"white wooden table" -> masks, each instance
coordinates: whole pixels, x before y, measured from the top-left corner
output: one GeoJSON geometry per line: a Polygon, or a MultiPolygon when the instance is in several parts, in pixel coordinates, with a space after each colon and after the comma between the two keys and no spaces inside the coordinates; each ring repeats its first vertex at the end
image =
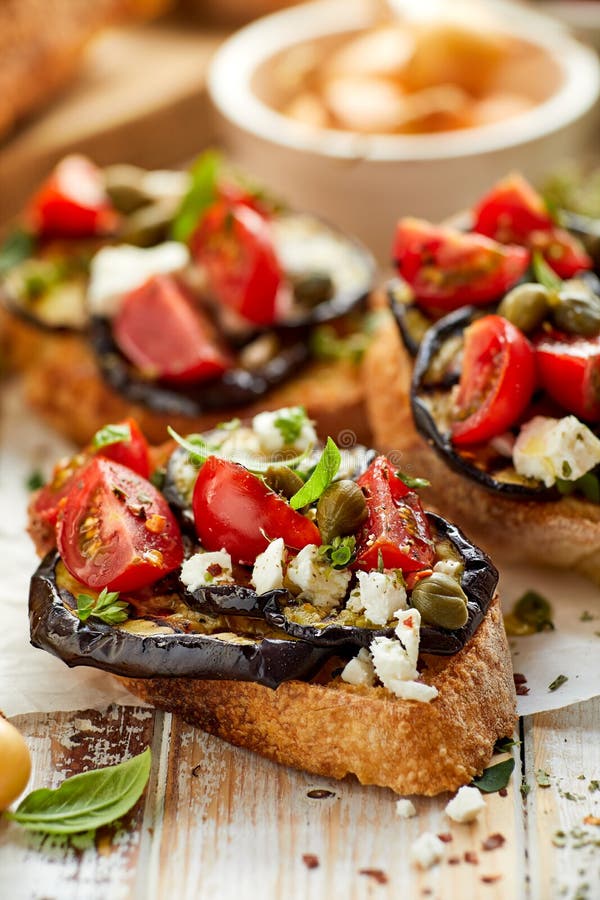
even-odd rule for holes
{"type": "Polygon", "coordinates": [[[600,789],[590,790],[600,778],[600,698],[559,711],[537,715],[521,721],[521,746],[516,748],[517,765],[506,796],[488,795],[486,811],[476,824],[455,826],[442,814],[447,795],[435,800],[415,799],[418,817],[405,822],[395,815],[395,796],[388,790],[362,787],[352,779],[336,782],[287,769],[207,735],[166,714],[139,708],[112,707],[107,711],[22,716],[14,720],[26,736],[33,755],[32,786],[56,785],[65,777],[85,769],[113,763],[150,745],[153,751],[152,775],[144,798],[119,826],[101,829],[93,842],[78,848],[60,840],[31,835],[9,822],[0,823],[0,899],[5,900],[122,900],[128,898],[194,900],[214,898],[277,900],[350,898],[431,898],[435,900],[530,900],[597,900],[600,896],[600,825],[584,824],[588,816],[600,816],[600,789]],[[408,861],[408,846],[424,829],[449,836],[444,862],[423,874],[408,861]],[[550,773],[551,786],[542,789],[536,782],[536,769],[550,773]],[[495,849],[484,849],[484,841],[498,833],[505,840],[495,849]],[[521,779],[531,788],[523,797],[521,779]]]}

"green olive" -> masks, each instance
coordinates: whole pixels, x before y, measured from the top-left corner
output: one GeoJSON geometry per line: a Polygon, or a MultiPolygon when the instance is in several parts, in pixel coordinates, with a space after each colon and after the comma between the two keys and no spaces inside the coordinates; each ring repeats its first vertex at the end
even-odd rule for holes
{"type": "Polygon", "coordinates": [[[541,325],[548,313],[550,298],[549,291],[543,285],[535,283],[519,284],[506,294],[499,306],[497,312],[525,333],[531,333],[541,325]]]}
{"type": "Polygon", "coordinates": [[[450,630],[454,630],[463,627],[468,621],[467,597],[457,580],[442,573],[434,572],[432,575],[419,581],[412,590],[411,603],[420,613],[424,622],[450,630]]]}
{"type": "Polygon", "coordinates": [[[302,479],[297,473],[287,466],[283,465],[276,466],[274,465],[268,467],[263,476],[266,483],[271,489],[289,499],[303,487],[304,483],[302,479]]]}
{"type": "Polygon", "coordinates": [[[337,536],[353,534],[365,520],[367,516],[367,508],[365,498],[359,486],[353,481],[345,479],[333,483],[322,493],[317,505],[317,519],[320,532],[324,542],[328,544],[337,536]]]}
{"type": "Polygon", "coordinates": [[[327,273],[317,273],[319,272],[298,276],[293,279],[294,300],[300,305],[309,308],[313,308],[333,297],[334,289],[333,281],[327,273]]]}
{"type": "Polygon", "coordinates": [[[169,202],[159,201],[143,207],[126,218],[121,231],[121,238],[127,243],[142,247],[148,247],[153,246],[167,239],[174,213],[173,204],[169,202]]]}
{"type": "Polygon", "coordinates": [[[144,170],[134,166],[123,164],[108,167],[104,170],[105,188],[108,195],[113,204],[118,211],[127,215],[136,211],[149,203],[152,199],[143,188],[143,179],[146,174],[144,170]]]}
{"type": "Polygon", "coordinates": [[[600,333],[600,298],[583,282],[576,280],[564,281],[561,288],[555,294],[551,309],[552,318],[557,328],[570,334],[588,337],[594,336],[600,333]]]}

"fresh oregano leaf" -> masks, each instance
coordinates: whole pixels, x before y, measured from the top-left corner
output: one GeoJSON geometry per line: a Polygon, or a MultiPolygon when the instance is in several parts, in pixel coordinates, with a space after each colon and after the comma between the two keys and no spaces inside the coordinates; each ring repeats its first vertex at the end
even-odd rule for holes
{"type": "Polygon", "coordinates": [[[316,465],[314,470],[302,488],[297,491],[290,500],[290,506],[294,509],[300,509],[318,499],[326,488],[331,484],[341,465],[341,454],[333,440],[329,437],[319,460],[316,465]]]}
{"type": "Polygon", "coordinates": [[[273,423],[280,433],[285,445],[293,445],[300,436],[303,427],[308,421],[305,409],[300,406],[280,410],[273,423]]]}
{"type": "Polygon", "coordinates": [[[119,592],[108,592],[106,586],[96,598],[84,593],[77,594],[77,609],[74,613],[82,622],[86,622],[91,616],[109,624],[118,624],[125,621],[128,617],[129,603],[118,600],[119,592]]]}
{"type": "Polygon", "coordinates": [[[27,830],[43,832],[47,834],[72,834],[93,830],[113,822],[129,812],[141,796],[149,778],[151,763],[151,752],[148,748],[140,754],[116,765],[79,774],[67,779],[56,789],[43,788],[34,791],[24,798],[14,812],[4,813],[8,818],[19,823],[27,830]]]}
{"type": "Polygon", "coordinates": [[[122,424],[115,424],[107,425],[97,431],[92,439],[92,447],[97,450],[116,443],[125,442],[131,442],[131,428],[126,422],[122,424]]]}
{"type": "Polygon", "coordinates": [[[505,788],[508,784],[515,766],[515,761],[512,757],[485,769],[482,775],[473,779],[472,784],[484,793],[493,793],[505,788]]]}

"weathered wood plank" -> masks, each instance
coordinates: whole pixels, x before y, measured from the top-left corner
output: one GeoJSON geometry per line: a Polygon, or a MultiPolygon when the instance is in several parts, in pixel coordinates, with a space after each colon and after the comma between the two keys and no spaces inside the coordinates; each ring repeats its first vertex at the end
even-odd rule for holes
{"type": "Polygon", "coordinates": [[[477,824],[453,825],[442,813],[449,796],[431,800],[415,799],[419,816],[406,822],[397,818],[394,795],[391,791],[362,786],[348,778],[341,783],[284,768],[197,731],[178,720],[172,722],[160,854],[154,856],[149,874],[150,897],[207,898],[254,898],[259,890],[264,898],[396,897],[485,898],[500,900],[523,897],[524,874],[522,809],[518,789],[516,799],[512,785],[507,797],[490,796],[485,814],[477,824]],[[424,830],[453,835],[443,863],[425,874],[418,871],[408,861],[409,844],[424,830]],[[496,850],[482,851],[482,841],[494,833],[501,833],[506,842],[496,850]],[[332,792],[321,800],[308,796],[312,790],[332,792]],[[465,862],[465,853],[475,853],[477,863],[465,862]],[[305,859],[308,854],[319,861],[313,869],[305,859]]]}
{"type": "MultiPolygon", "coordinates": [[[[79,850],[65,839],[28,833],[16,824],[0,819],[0,896],[13,900],[123,900],[133,895],[142,829],[144,803],[142,799],[119,826],[99,829],[95,841],[86,841],[79,850]],[[3,893],[8,885],[10,893],[3,893]]],[[[13,721],[25,736],[32,753],[33,767],[29,790],[40,786],[56,787],[64,778],[85,770],[113,764],[140,752],[153,741],[155,713],[149,709],[111,706],[105,713],[91,710],[74,713],[41,714],[16,717],[13,721]]]]}
{"type": "Polygon", "coordinates": [[[537,715],[525,721],[525,777],[530,789],[527,799],[527,851],[530,862],[531,900],[557,900],[564,897],[591,900],[600,896],[600,827],[584,820],[589,816],[600,817],[600,697],[562,710],[537,715]],[[537,782],[545,780],[543,773],[549,774],[549,787],[541,787],[537,782]],[[590,791],[594,779],[599,787],[590,791]]]}

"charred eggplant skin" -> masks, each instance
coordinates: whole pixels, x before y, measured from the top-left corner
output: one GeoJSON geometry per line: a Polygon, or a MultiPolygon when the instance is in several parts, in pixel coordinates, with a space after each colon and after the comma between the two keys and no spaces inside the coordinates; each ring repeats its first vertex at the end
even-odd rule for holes
{"type": "Polygon", "coordinates": [[[388,282],[386,290],[390,308],[395,320],[401,335],[402,341],[409,355],[414,358],[419,351],[420,343],[415,337],[409,325],[408,319],[409,311],[409,304],[403,301],[401,296],[404,287],[403,282],[399,279],[393,279],[388,282]]]}
{"type": "Polygon", "coordinates": [[[101,669],[116,675],[139,678],[184,677],[199,679],[251,681],[274,689],[285,680],[311,678],[331,653],[330,649],[300,641],[266,638],[251,644],[233,643],[207,635],[191,634],[160,634],[143,636],[125,631],[92,619],[83,624],[67,608],[56,579],[55,569],[60,557],[53,550],[44,559],[31,579],[29,601],[30,631],[33,646],[47,651],[60,658],[70,667],[82,665],[101,669]]]}
{"type": "Polygon", "coordinates": [[[500,481],[471,463],[454,448],[449,435],[441,432],[424,399],[428,390],[424,380],[436,354],[447,340],[462,332],[474,319],[482,314],[482,310],[471,305],[450,313],[429,329],[419,349],[414,366],[410,395],[413,418],[417,429],[421,435],[450,468],[466,478],[501,496],[517,500],[550,500],[557,499],[557,493],[553,488],[537,487],[500,481]]]}
{"type": "MultiPolygon", "coordinates": [[[[462,649],[478,628],[494,596],[498,580],[498,572],[488,556],[466,538],[459,528],[437,515],[428,512],[427,516],[433,533],[437,539],[450,541],[460,556],[464,566],[461,585],[468,599],[468,621],[462,628],[452,631],[423,624],[420,634],[420,653],[446,656],[453,655],[462,649]]],[[[338,624],[321,627],[302,625],[288,621],[281,607],[281,596],[273,596],[265,606],[265,616],[270,623],[295,637],[331,647],[349,645],[368,648],[373,638],[377,636],[393,637],[394,629],[370,629],[338,624]]]]}

